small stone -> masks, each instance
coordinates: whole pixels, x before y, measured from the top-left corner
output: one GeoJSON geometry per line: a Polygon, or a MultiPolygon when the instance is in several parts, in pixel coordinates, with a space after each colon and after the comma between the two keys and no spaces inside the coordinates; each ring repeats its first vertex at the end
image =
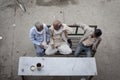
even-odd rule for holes
{"type": "Polygon", "coordinates": [[[17,25],[15,24],[11,25],[14,27],[17,25]]]}
{"type": "Polygon", "coordinates": [[[0,35],[0,40],[3,39],[2,35],[1,37],[0,35]]]}
{"type": "Polygon", "coordinates": [[[19,51],[16,52],[19,53],[19,51]]]}
{"type": "Polygon", "coordinates": [[[62,13],[62,11],[59,12],[62,13]]]}

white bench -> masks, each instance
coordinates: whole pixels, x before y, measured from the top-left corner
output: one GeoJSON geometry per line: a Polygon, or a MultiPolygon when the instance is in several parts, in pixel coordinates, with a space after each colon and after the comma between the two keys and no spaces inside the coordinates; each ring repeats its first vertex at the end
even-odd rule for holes
{"type": "Polygon", "coordinates": [[[93,76],[97,75],[96,61],[94,57],[90,58],[84,58],[68,57],[21,57],[19,58],[19,62],[18,75],[23,77],[21,78],[24,80],[25,80],[25,76],[93,76]],[[44,65],[44,66],[41,71],[39,71],[36,69],[33,71],[30,70],[30,66],[34,65],[35,67],[38,62],[39,62],[44,65]]]}

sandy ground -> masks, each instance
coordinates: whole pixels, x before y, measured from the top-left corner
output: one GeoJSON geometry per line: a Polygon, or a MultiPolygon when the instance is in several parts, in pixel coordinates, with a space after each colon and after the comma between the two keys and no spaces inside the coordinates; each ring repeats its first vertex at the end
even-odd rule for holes
{"type": "MultiPolygon", "coordinates": [[[[44,22],[44,23],[48,24],[52,24],[52,22],[56,19],[58,19],[67,24],[73,24],[77,22],[96,25],[103,30],[103,35],[102,37],[103,39],[99,47],[95,56],[96,58],[97,65],[98,71],[98,75],[93,78],[93,80],[119,80],[120,78],[120,4],[120,0],[61,0],[61,3],[60,0],[23,0],[24,3],[27,11],[23,12],[14,1],[15,0],[0,0],[0,34],[3,38],[0,42],[0,80],[21,80],[21,78],[17,75],[18,67],[18,61],[20,56],[36,56],[35,54],[35,50],[29,38],[29,31],[36,21],[44,22]]],[[[73,77],[72,80],[79,80],[79,78],[77,77],[73,77]]],[[[56,79],[63,80],[67,80],[62,77],[60,77],[56,79]]],[[[57,80],[52,78],[51,78],[51,80],[57,80]]],[[[48,80],[48,78],[45,78],[45,80],[48,80]]]]}

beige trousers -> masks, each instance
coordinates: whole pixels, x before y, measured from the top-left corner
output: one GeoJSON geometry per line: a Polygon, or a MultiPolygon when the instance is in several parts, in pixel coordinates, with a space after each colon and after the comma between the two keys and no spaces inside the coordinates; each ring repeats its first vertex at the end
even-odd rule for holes
{"type": "Polygon", "coordinates": [[[60,53],[61,54],[71,54],[72,52],[72,51],[68,44],[67,43],[63,43],[65,44],[61,44],[58,48],[54,48],[54,50],[51,45],[49,45],[45,52],[46,55],[52,55],[56,53],[58,50],[60,53]]]}

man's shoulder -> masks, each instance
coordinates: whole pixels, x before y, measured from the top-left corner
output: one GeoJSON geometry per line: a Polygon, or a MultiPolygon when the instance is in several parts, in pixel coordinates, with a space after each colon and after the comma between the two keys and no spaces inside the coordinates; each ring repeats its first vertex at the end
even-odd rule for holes
{"type": "Polygon", "coordinates": [[[44,22],[43,25],[45,28],[49,28],[48,27],[44,22]]]}
{"type": "Polygon", "coordinates": [[[30,29],[30,33],[31,32],[35,31],[35,26],[34,26],[30,29]]]}
{"type": "Polygon", "coordinates": [[[35,29],[37,27],[33,26],[32,25],[31,29],[35,29]]]}
{"type": "Polygon", "coordinates": [[[52,24],[49,28],[51,30],[53,30],[54,29],[52,24]]]}
{"type": "Polygon", "coordinates": [[[47,25],[46,24],[42,24],[44,25],[44,29],[47,30],[49,29],[47,25]]]}

